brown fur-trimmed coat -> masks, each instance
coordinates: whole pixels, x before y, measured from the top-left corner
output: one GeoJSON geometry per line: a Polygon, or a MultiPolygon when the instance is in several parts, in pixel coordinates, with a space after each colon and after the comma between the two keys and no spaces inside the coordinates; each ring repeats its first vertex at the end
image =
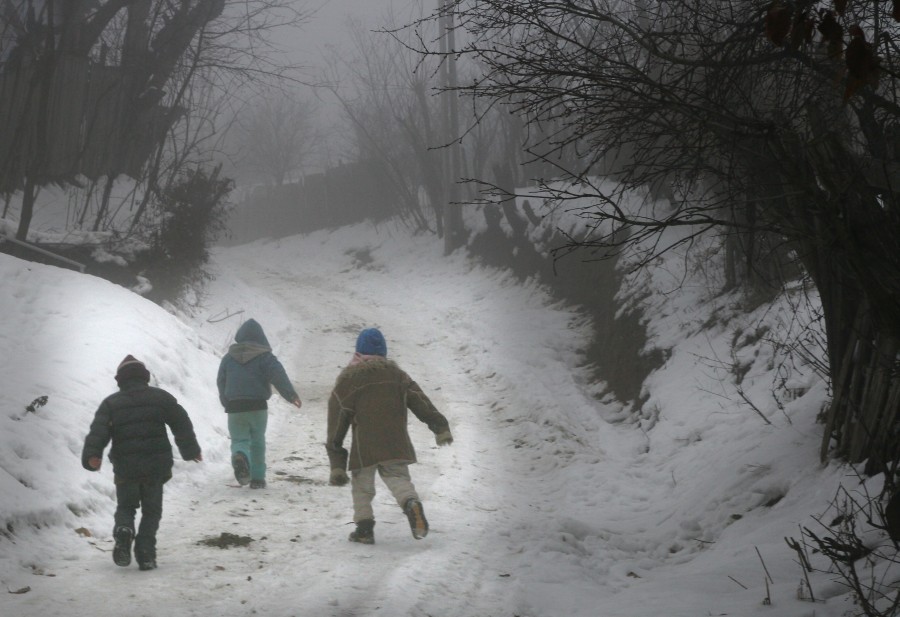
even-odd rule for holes
{"type": "Polygon", "coordinates": [[[328,432],[326,447],[332,469],[355,470],[376,464],[394,461],[416,463],[416,455],[407,430],[408,409],[436,435],[449,429],[448,421],[435,407],[417,384],[394,361],[384,358],[373,358],[344,368],[337,379],[328,403],[328,432]],[[342,445],[346,435],[352,428],[352,441],[349,453],[342,445]]]}

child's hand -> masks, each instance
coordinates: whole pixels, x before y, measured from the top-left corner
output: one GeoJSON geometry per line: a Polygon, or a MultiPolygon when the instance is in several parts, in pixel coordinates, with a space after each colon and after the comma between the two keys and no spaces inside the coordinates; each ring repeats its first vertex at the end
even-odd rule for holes
{"type": "Polygon", "coordinates": [[[101,458],[97,456],[93,456],[88,459],[88,465],[94,470],[99,470],[101,466],[102,462],[101,458]]]}
{"type": "Polygon", "coordinates": [[[343,486],[347,484],[349,480],[346,471],[343,469],[337,468],[333,468],[330,473],[329,484],[333,486],[343,486]]]}
{"type": "Polygon", "coordinates": [[[453,438],[449,428],[437,434],[436,433],[435,438],[436,444],[439,446],[444,446],[453,444],[453,438]]]}
{"type": "Polygon", "coordinates": [[[302,402],[299,397],[291,401],[291,404],[298,408],[302,408],[302,402]]]}
{"type": "Polygon", "coordinates": [[[196,457],[192,459],[193,461],[198,463],[203,461],[203,458],[202,453],[201,453],[196,456],[196,457]]]}

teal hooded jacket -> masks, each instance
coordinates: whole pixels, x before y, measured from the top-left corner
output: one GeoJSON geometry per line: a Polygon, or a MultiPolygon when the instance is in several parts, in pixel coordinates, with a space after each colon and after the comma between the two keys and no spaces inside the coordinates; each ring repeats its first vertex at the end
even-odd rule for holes
{"type": "Polygon", "coordinates": [[[227,413],[267,409],[267,400],[271,397],[273,386],[288,402],[300,398],[289,379],[283,366],[273,353],[268,341],[260,324],[253,319],[249,319],[239,327],[235,337],[235,341],[221,361],[217,378],[217,383],[220,401],[227,413]]]}

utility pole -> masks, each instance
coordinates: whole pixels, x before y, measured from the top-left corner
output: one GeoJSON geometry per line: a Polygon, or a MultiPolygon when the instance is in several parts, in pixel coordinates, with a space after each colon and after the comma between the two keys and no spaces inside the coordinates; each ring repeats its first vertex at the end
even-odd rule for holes
{"type": "Polygon", "coordinates": [[[459,181],[461,167],[459,137],[458,97],[456,89],[458,84],[455,50],[455,23],[451,0],[439,0],[442,11],[443,34],[440,39],[444,65],[442,71],[445,91],[443,95],[444,119],[444,133],[445,153],[443,157],[445,170],[444,174],[447,190],[445,191],[446,199],[443,209],[444,229],[444,254],[448,255],[461,245],[462,220],[459,202],[459,181]]]}

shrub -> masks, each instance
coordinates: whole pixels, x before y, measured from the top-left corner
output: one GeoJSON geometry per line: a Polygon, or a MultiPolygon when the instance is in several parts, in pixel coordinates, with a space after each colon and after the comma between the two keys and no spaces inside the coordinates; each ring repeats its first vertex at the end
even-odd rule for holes
{"type": "Polygon", "coordinates": [[[159,214],[159,224],[152,230],[149,240],[150,249],[141,257],[142,271],[153,287],[145,294],[147,298],[159,303],[167,302],[182,303],[190,292],[199,294],[210,276],[205,267],[209,259],[209,248],[225,228],[228,196],[234,187],[233,180],[219,177],[219,167],[210,173],[200,168],[185,173],[175,184],[159,192],[155,205],[159,214]]]}

